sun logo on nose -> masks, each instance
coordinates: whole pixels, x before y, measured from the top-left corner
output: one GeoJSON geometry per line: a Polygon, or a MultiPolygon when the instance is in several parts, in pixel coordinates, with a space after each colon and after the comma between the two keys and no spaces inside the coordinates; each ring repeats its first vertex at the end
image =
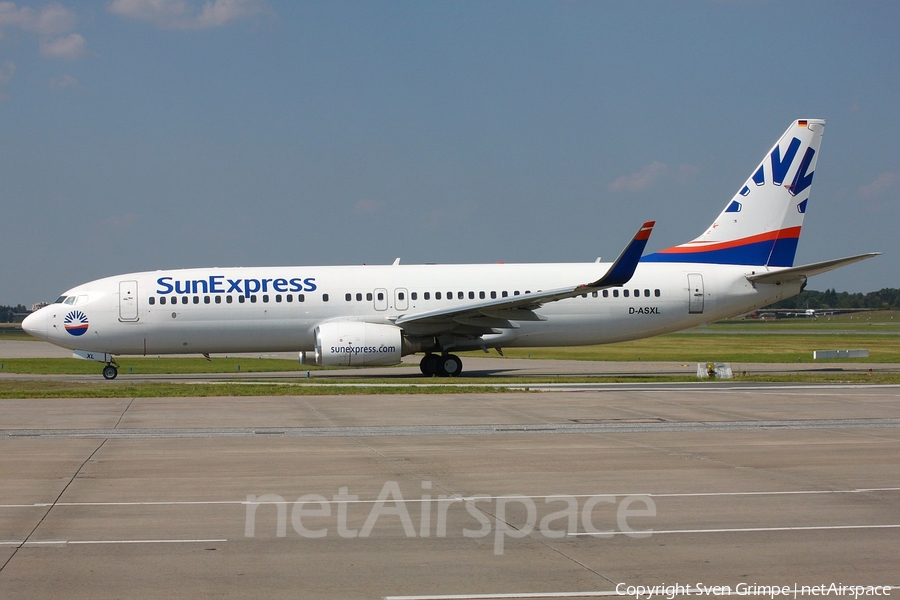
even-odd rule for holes
{"type": "Polygon", "coordinates": [[[87,316],[81,311],[71,311],[64,317],[64,327],[68,333],[74,336],[81,336],[88,330],[89,324],[87,316]]]}

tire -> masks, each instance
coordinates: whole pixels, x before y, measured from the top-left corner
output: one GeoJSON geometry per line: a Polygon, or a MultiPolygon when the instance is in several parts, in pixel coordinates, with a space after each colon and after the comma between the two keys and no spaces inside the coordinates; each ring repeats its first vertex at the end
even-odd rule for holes
{"type": "Polygon", "coordinates": [[[103,369],[102,373],[104,378],[108,380],[112,380],[116,378],[118,372],[117,368],[111,365],[106,365],[103,369]]]}
{"type": "Polygon", "coordinates": [[[462,361],[456,355],[450,354],[440,356],[439,365],[439,375],[447,377],[454,377],[459,375],[462,370],[462,361]]]}
{"type": "Polygon", "coordinates": [[[433,376],[438,374],[440,357],[434,354],[426,354],[420,362],[420,369],[424,376],[433,376]]]}

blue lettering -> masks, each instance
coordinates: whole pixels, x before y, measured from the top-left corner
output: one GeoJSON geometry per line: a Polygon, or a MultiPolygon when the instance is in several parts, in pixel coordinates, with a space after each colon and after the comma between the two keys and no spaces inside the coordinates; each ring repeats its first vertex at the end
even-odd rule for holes
{"type": "Polygon", "coordinates": [[[308,278],[304,280],[305,287],[305,291],[311,292],[316,290],[317,286],[315,282],[315,278],[308,278]]]}
{"type": "Polygon", "coordinates": [[[279,292],[284,292],[288,291],[287,288],[287,284],[288,284],[287,280],[282,278],[278,278],[273,281],[273,287],[274,291],[279,292]]]}
{"type": "Polygon", "coordinates": [[[167,294],[172,292],[173,286],[168,282],[172,280],[172,277],[162,277],[157,280],[157,282],[160,287],[156,293],[161,294],[167,294]]]}
{"type": "Polygon", "coordinates": [[[199,287],[202,287],[202,293],[208,293],[208,286],[206,280],[194,280],[191,282],[192,286],[192,293],[196,294],[198,291],[198,284],[202,284],[199,287]]]}
{"type": "Polygon", "coordinates": [[[253,279],[244,279],[244,295],[248,298],[254,293],[260,291],[261,286],[259,280],[253,279]]]}
{"type": "Polygon", "coordinates": [[[263,292],[267,292],[267,283],[272,281],[274,280],[270,278],[268,279],[262,279],[262,290],[263,292]]]}
{"type": "Polygon", "coordinates": [[[303,292],[303,283],[302,279],[298,278],[292,278],[290,281],[290,290],[288,291],[295,292],[303,292]]]}
{"type": "Polygon", "coordinates": [[[175,283],[175,292],[179,294],[186,294],[191,293],[190,281],[185,279],[184,284],[184,289],[178,284],[182,283],[176,280],[175,283]]]}
{"type": "Polygon", "coordinates": [[[781,186],[786,175],[795,157],[801,143],[798,138],[793,138],[788,148],[783,161],[780,157],[780,149],[777,145],[771,153],[771,157],[773,176],[773,184],[781,186]]]}
{"type": "Polygon", "coordinates": [[[210,293],[217,294],[224,293],[224,288],[220,287],[224,278],[225,277],[217,275],[215,276],[209,276],[209,289],[210,293]]]}
{"type": "Polygon", "coordinates": [[[237,292],[238,294],[242,293],[241,286],[240,288],[241,279],[234,280],[228,279],[228,282],[230,286],[227,293],[237,292]]]}

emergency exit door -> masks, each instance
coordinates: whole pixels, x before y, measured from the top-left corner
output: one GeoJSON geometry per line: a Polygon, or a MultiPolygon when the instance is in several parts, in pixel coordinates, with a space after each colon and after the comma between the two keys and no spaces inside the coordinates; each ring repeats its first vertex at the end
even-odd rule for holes
{"type": "Polygon", "coordinates": [[[689,300],[689,314],[701,314],[704,310],[704,288],[702,275],[698,273],[688,274],[689,300]]]}

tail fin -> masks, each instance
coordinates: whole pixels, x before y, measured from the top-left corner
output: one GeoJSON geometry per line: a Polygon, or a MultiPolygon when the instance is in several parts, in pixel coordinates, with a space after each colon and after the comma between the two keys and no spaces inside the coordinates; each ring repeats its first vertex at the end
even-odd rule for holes
{"type": "Polygon", "coordinates": [[[674,262],[732,264],[759,266],[789,267],[793,264],[825,124],[825,120],[801,119],[792,123],[743,186],[704,234],[690,242],[646,256],[642,260],[648,262],[674,262]]]}

